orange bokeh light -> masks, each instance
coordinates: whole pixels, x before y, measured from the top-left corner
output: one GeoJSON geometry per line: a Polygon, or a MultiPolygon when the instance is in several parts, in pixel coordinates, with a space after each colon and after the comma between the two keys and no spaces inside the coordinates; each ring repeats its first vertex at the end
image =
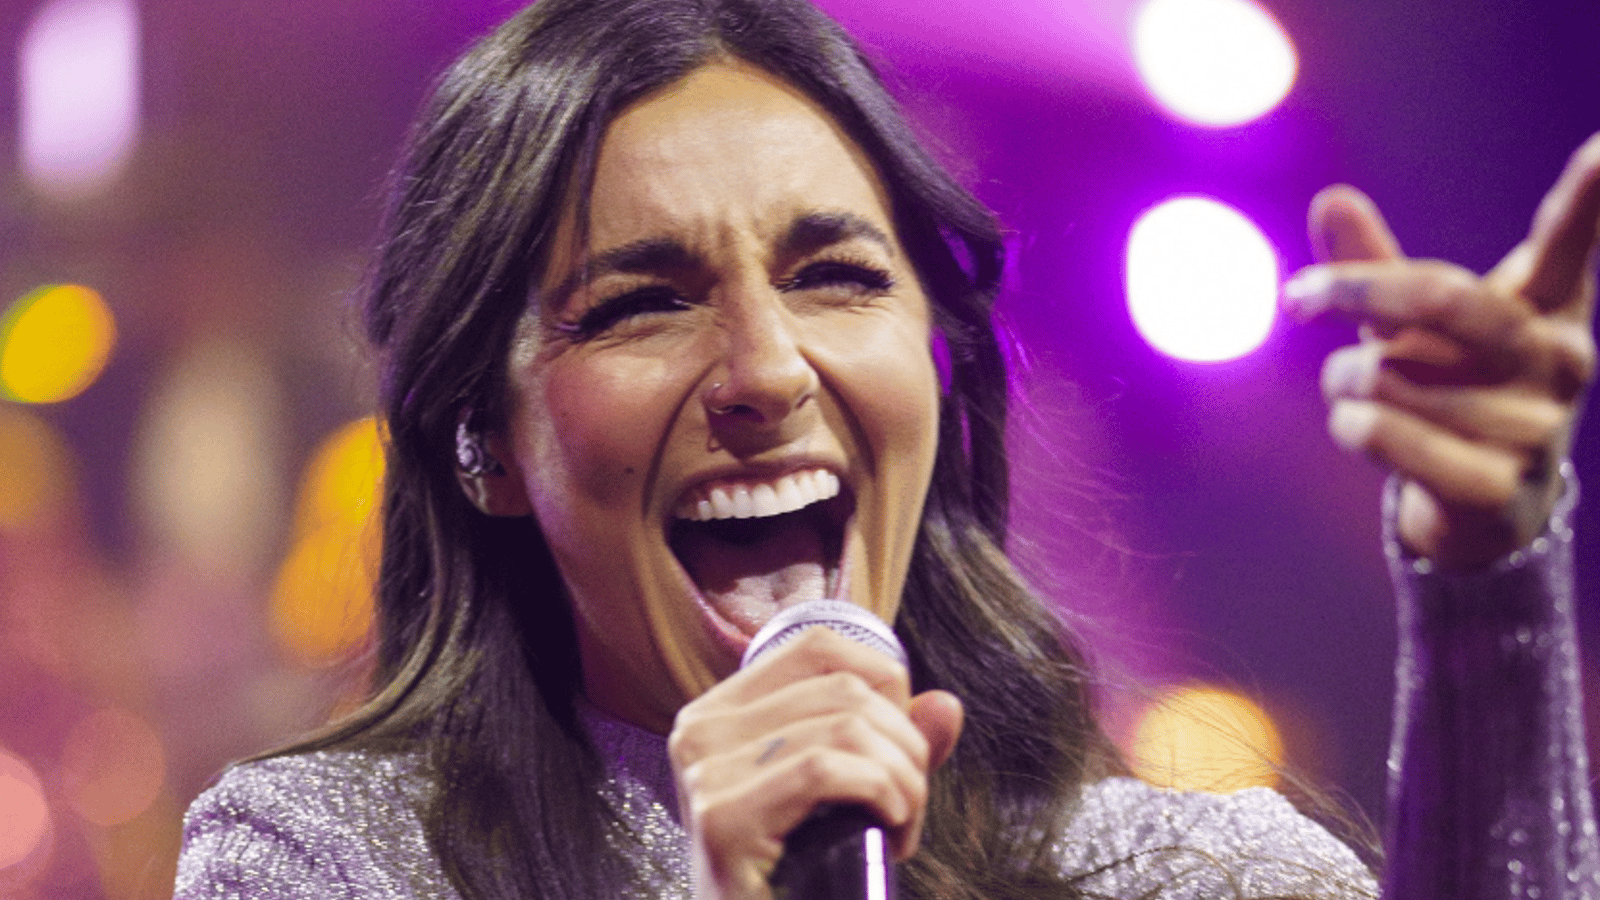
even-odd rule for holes
{"type": "Polygon", "coordinates": [[[363,643],[371,629],[373,613],[372,597],[380,545],[380,524],[377,516],[383,472],[382,444],[376,424],[369,418],[346,425],[323,442],[307,467],[298,496],[294,544],[279,571],[270,602],[271,629],[277,641],[291,655],[307,664],[322,665],[338,661],[363,643]]]}
{"type": "Polygon", "coordinates": [[[103,826],[117,825],[131,820],[147,809],[160,793],[166,778],[166,754],[159,735],[151,725],[137,715],[119,708],[104,708],[77,722],[67,735],[62,752],[62,774],[69,801],[78,814],[92,824],[103,826]]]}
{"type": "Polygon", "coordinates": [[[1139,715],[1127,753],[1133,772],[1147,782],[1170,788],[1227,793],[1253,786],[1273,786],[1284,764],[1284,747],[1277,725],[1259,704],[1238,693],[1205,685],[1188,685],[1165,691],[1148,704],[1139,715]]]}
{"type": "Polygon", "coordinates": [[[0,407],[0,471],[6,474],[0,481],[0,529],[21,529],[49,519],[49,514],[60,509],[71,494],[71,452],[58,432],[43,420],[20,409],[0,407]]]}

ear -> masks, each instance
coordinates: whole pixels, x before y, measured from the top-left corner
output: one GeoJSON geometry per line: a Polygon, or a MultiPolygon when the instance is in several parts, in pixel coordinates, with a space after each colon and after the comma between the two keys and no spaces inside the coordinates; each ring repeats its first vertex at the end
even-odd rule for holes
{"type": "Polygon", "coordinates": [[[530,515],[532,511],[520,470],[505,438],[499,431],[482,435],[482,451],[488,458],[480,468],[487,470],[480,473],[469,472],[459,466],[456,470],[457,480],[470,503],[485,515],[500,517],[517,517],[530,515]]]}

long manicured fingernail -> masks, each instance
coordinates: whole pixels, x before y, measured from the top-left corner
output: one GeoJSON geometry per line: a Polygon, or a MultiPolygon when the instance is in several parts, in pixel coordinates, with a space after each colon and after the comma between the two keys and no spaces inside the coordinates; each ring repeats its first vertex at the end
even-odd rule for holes
{"type": "Polygon", "coordinates": [[[1325,397],[1332,399],[1345,398],[1366,398],[1371,396],[1375,388],[1382,359],[1382,346],[1375,342],[1366,342],[1337,351],[1329,357],[1322,373],[1322,389],[1325,397]]]}
{"type": "Polygon", "coordinates": [[[1321,312],[1331,304],[1330,294],[1335,280],[1332,272],[1324,266],[1311,266],[1301,270],[1283,285],[1283,298],[1286,309],[1300,318],[1310,318],[1321,312]]]}
{"type": "Polygon", "coordinates": [[[1364,450],[1376,426],[1378,415],[1378,407],[1374,402],[1346,400],[1335,403],[1330,411],[1328,426],[1330,436],[1346,451],[1360,451],[1364,450]]]}

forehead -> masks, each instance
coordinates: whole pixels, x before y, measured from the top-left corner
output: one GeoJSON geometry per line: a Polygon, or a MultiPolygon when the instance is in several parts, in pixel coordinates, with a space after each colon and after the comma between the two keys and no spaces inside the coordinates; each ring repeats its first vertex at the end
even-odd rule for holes
{"type": "Polygon", "coordinates": [[[888,199],[871,161],[822,107],[785,81],[761,69],[732,61],[704,66],[628,107],[611,123],[601,145],[590,197],[590,241],[599,250],[610,240],[630,240],[651,229],[707,231],[720,227],[785,228],[795,215],[818,210],[842,210],[865,216],[889,232],[888,199]]]}

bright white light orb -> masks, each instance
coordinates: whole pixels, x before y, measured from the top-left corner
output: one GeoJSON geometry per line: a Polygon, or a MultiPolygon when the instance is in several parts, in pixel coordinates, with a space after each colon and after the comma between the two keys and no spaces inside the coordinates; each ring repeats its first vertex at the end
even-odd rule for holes
{"type": "Polygon", "coordinates": [[[1134,325],[1149,344],[1169,356],[1196,362],[1218,362],[1242,357],[1258,348],[1270,333],[1277,313],[1278,263],[1274,248],[1257,226],[1234,208],[1207,197],[1187,196],[1167,200],[1143,214],[1130,231],[1125,260],[1126,297],[1134,325]]]}
{"type": "Polygon", "coordinates": [[[1148,0],[1136,15],[1133,31],[1134,62],[1150,94],[1173,114],[1193,123],[1209,127],[1228,127],[1256,119],[1277,106],[1294,83],[1298,62],[1292,42],[1275,19],[1252,0],[1148,0]]]}
{"type": "Polygon", "coordinates": [[[80,198],[106,187],[120,172],[130,155],[138,133],[140,110],[139,24],[133,0],[53,0],[43,6],[26,31],[21,50],[20,140],[23,169],[29,181],[44,194],[80,198]]]}

